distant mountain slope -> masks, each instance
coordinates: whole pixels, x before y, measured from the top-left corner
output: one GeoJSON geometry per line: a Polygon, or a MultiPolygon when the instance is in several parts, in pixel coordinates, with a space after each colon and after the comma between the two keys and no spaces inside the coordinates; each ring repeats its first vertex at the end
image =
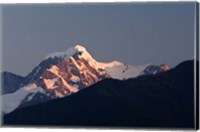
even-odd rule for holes
{"type": "Polygon", "coordinates": [[[77,93],[65,98],[57,99],[41,104],[20,109],[4,116],[4,125],[35,125],[66,126],[100,126],[135,127],[141,127],[174,128],[194,128],[194,61],[188,61],[182,63],[175,68],[165,72],[155,75],[151,75],[141,76],[137,78],[125,80],[123,81],[111,79],[106,79],[95,84],[77,93]]]}
{"type": "Polygon", "coordinates": [[[30,83],[30,84],[23,86],[17,89],[17,91],[11,93],[3,94],[0,98],[2,99],[1,106],[2,106],[1,109],[2,113],[4,113],[4,114],[12,112],[14,110],[19,107],[21,108],[22,107],[29,106],[35,104],[41,103],[52,99],[55,99],[55,96],[51,95],[53,94],[49,92],[42,88],[43,87],[38,86],[34,83],[30,83]]]}
{"type": "Polygon", "coordinates": [[[25,78],[15,74],[8,72],[2,72],[1,74],[2,78],[1,82],[2,82],[3,89],[2,90],[2,94],[6,94],[15,92],[16,91],[20,88],[22,84],[25,80],[25,78]]]}

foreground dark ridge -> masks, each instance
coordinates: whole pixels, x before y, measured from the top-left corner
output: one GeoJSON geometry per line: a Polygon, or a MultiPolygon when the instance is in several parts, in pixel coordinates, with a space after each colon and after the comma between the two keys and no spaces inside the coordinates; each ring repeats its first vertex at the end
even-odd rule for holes
{"type": "Polygon", "coordinates": [[[188,61],[182,63],[172,70],[155,75],[141,76],[137,78],[124,81],[110,79],[106,79],[95,84],[75,94],[68,97],[54,100],[41,104],[20,109],[17,110],[9,114],[4,117],[4,125],[30,125],[71,126],[107,126],[142,127],[187,128],[194,128],[194,61],[188,61]]]}

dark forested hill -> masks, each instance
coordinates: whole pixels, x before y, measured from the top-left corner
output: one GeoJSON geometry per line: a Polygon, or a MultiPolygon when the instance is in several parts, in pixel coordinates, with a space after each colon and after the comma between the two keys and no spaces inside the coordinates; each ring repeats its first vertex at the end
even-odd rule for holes
{"type": "Polygon", "coordinates": [[[172,70],[155,75],[151,75],[141,76],[137,78],[125,80],[123,81],[111,79],[106,79],[95,84],[87,88],[82,90],[76,94],[63,98],[50,101],[45,103],[23,108],[17,110],[9,114],[4,116],[4,125],[28,125],[71,126],[113,126],[136,127],[183,128],[194,128],[194,61],[187,61],[180,64],[172,70]]]}

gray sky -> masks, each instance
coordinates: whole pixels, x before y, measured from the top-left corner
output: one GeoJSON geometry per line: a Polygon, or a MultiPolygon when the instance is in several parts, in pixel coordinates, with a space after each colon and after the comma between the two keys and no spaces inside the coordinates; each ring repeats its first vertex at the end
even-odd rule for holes
{"type": "Polygon", "coordinates": [[[145,3],[119,4],[66,4],[26,5],[6,5],[2,6],[3,37],[3,46],[2,44],[3,54],[2,62],[3,64],[3,69],[24,76],[28,74],[34,67],[38,65],[47,54],[57,51],[63,51],[73,46],[77,43],[80,43],[85,46],[95,59],[99,61],[106,61],[118,60],[130,64],[137,65],[151,63],[160,64],[165,63],[172,67],[185,60],[193,59],[194,43],[195,2],[185,3],[174,3],[145,3]]]}

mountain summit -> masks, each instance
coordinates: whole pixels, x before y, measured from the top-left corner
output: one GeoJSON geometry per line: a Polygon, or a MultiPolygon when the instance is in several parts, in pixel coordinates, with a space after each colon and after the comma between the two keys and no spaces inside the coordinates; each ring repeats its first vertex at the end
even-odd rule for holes
{"type": "Polygon", "coordinates": [[[123,63],[117,61],[113,61],[108,63],[105,63],[97,62],[86,49],[86,48],[79,44],[75,45],[75,46],[68,49],[64,52],[55,52],[50,54],[45,57],[45,59],[50,59],[50,58],[54,59],[55,58],[66,59],[72,57],[74,57],[76,59],[78,58],[86,60],[90,65],[97,69],[98,68],[103,68],[116,66],[121,65],[123,65],[123,63]]]}
{"type": "Polygon", "coordinates": [[[56,97],[61,97],[75,93],[81,89],[89,86],[105,78],[110,78],[110,76],[108,72],[103,69],[100,68],[98,64],[87,51],[83,46],[77,45],[74,47],[70,48],[61,56],[55,56],[53,57],[52,55],[48,57],[47,62],[51,58],[62,58],[62,61],[61,61],[56,64],[52,65],[48,68],[44,70],[42,74],[40,75],[39,84],[40,85],[48,91],[53,92],[56,97]]]}
{"type": "Polygon", "coordinates": [[[112,78],[122,80],[148,74],[156,74],[168,70],[168,67],[163,65],[159,66],[153,65],[148,64],[139,66],[134,66],[120,62],[116,61],[109,62],[105,63],[96,61],[85,48],[79,44],[75,46],[70,48],[63,52],[55,52],[46,56],[42,62],[37,66],[25,77],[21,78],[17,78],[12,74],[3,74],[4,81],[3,84],[3,89],[6,89],[7,94],[2,96],[6,100],[2,103],[6,103],[5,109],[5,113],[9,112],[13,110],[13,106],[6,106],[13,103],[8,99],[10,98],[14,99],[16,103],[14,104],[18,104],[22,107],[29,105],[35,104],[55,98],[68,96],[72,94],[76,93],[84,88],[88,87],[106,78],[112,78]],[[9,78],[14,78],[19,80],[14,80],[16,83],[7,83],[9,80],[9,78]],[[14,86],[11,84],[18,84],[14,86]],[[18,98],[19,96],[24,98],[18,98]],[[12,89],[9,91],[10,87],[12,89]]]}

